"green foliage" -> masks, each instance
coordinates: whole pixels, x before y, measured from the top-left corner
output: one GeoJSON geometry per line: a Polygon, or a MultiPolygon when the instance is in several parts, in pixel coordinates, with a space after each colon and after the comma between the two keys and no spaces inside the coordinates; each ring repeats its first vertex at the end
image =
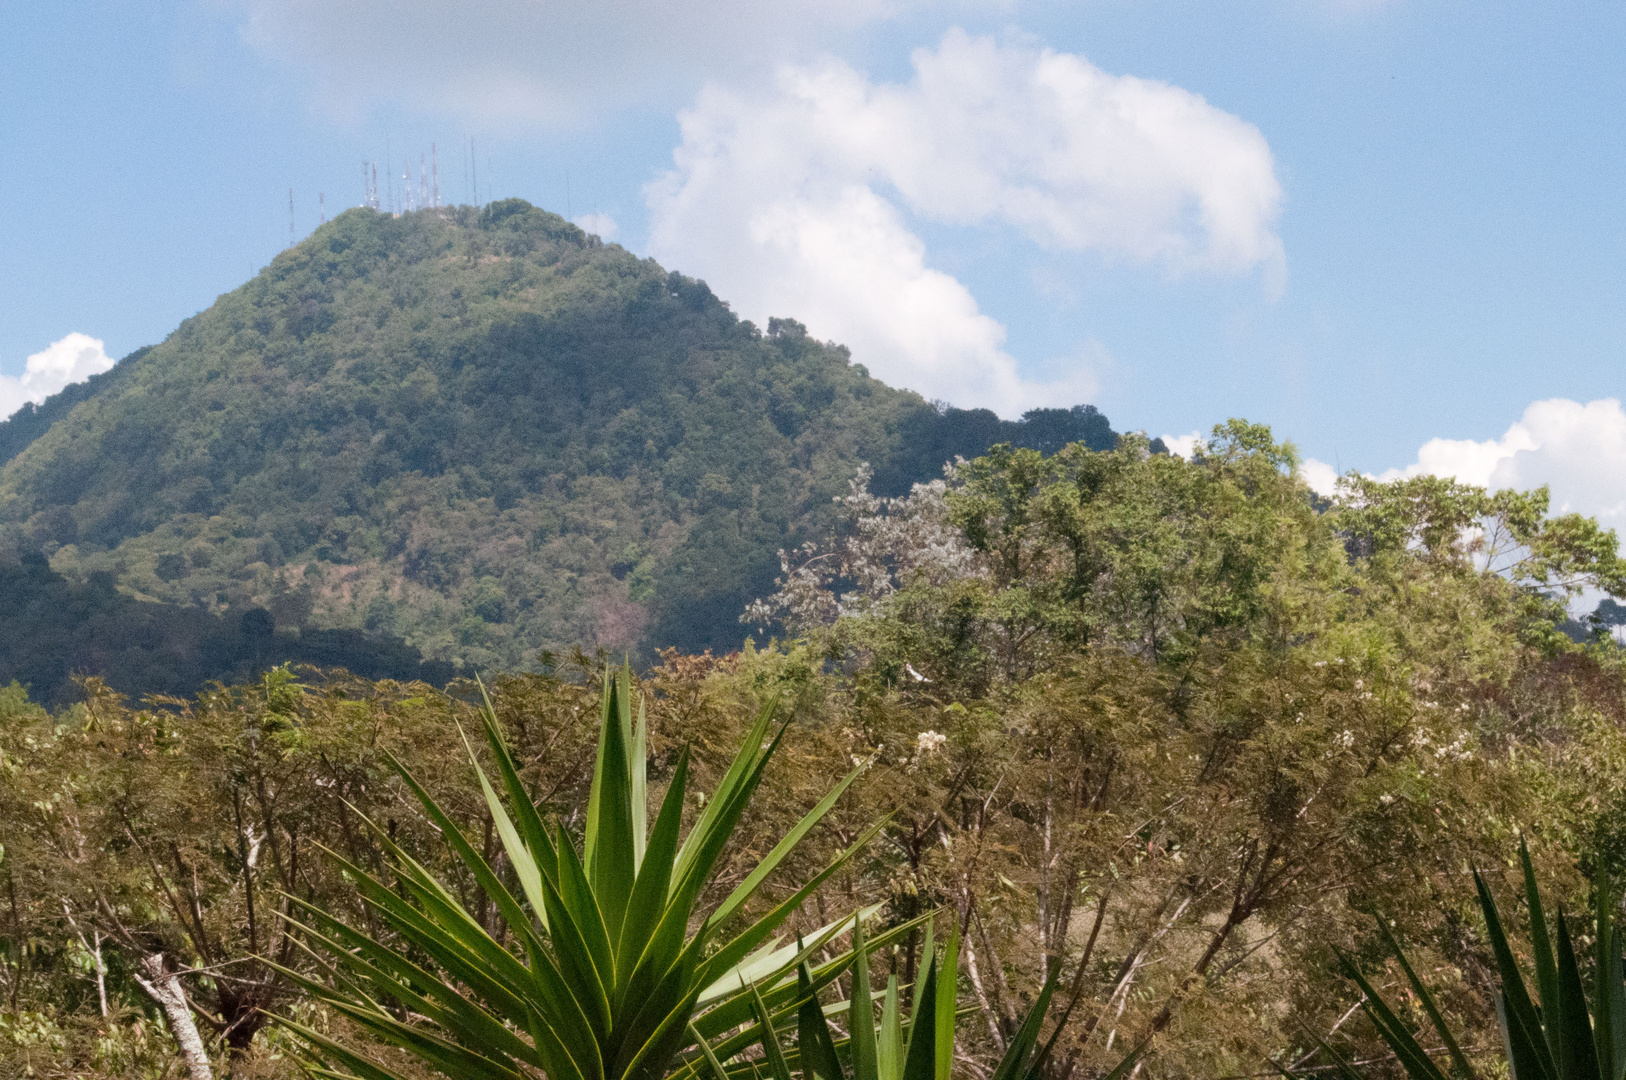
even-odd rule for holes
{"type": "Polygon", "coordinates": [[[204,609],[143,601],[118,591],[109,574],[98,572],[79,584],[54,571],[39,552],[27,552],[15,562],[0,553],[0,681],[19,680],[37,701],[56,708],[82,698],[75,678],[93,674],[132,697],[196,695],[210,682],[240,682],[273,665],[290,662],[345,669],[367,678],[419,679],[443,686],[458,674],[453,664],[423,660],[419,651],[400,640],[354,630],[277,630],[269,612],[255,607],[241,614],[216,615],[204,609]]]}
{"type": "MultiPolygon", "coordinates": [[[[589,237],[560,217],[511,199],[495,206],[389,216],[355,209],[339,216],[156,346],[128,357],[105,376],[0,428],[0,548],[45,550],[56,568],[78,582],[100,571],[137,596],[220,613],[267,607],[286,628],[353,629],[400,637],[432,659],[515,671],[542,648],[594,647],[652,655],[654,646],[738,648],[738,611],[771,586],[776,550],[825,527],[831,499],[859,461],[871,461],[902,486],[940,474],[946,454],[983,452],[977,433],[913,395],[876,382],[839,347],[814,340],[793,320],[774,320],[766,334],[738,318],[701,283],[589,237]]],[[[1081,411],[1010,426],[1049,443],[1076,433],[1110,438],[1104,416],[1081,411]]]]}
{"type": "Polygon", "coordinates": [[[1049,456],[1076,442],[1095,452],[1114,449],[1118,439],[1107,418],[1092,406],[1080,404],[1069,409],[1043,408],[1030,410],[1018,421],[1003,421],[989,409],[963,409],[946,405],[933,412],[914,412],[901,425],[898,451],[877,467],[871,482],[872,489],[883,496],[905,496],[914,483],[937,478],[945,462],[979,457],[1002,442],[1049,456]]]}
{"type": "MultiPolygon", "coordinates": [[[[405,769],[400,773],[486,898],[501,912],[503,931],[494,937],[442,881],[385,838],[399,888],[346,860],[340,863],[361,891],[371,925],[390,929],[399,945],[344,923],[313,904],[303,904],[312,940],[325,946],[337,968],[332,984],[286,972],[314,997],[373,1035],[449,1076],[508,1080],[539,1070],[561,1080],[660,1080],[686,1044],[718,1036],[741,1020],[746,998],[763,1009],[755,983],[765,981],[775,1002],[811,993],[811,983],[774,985],[830,939],[834,926],[786,958],[769,935],[878,831],[878,824],[766,914],[729,929],[754,894],[859,775],[850,772],[694,927],[698,902],[785,732],[772,733],[774,703],[765,706],[698,819],[680,840],[687,792],[688,751],[681,751],[652,826],[646,801],[646,725],[641,711],[634,726],[627,677],[607,675],[581,854],[561,823],[550,830],[526,790],[489,703],[482,714],[488,746],[508,805],[476,763],[481,788],[512,872],[512,883],[458,831],[457,825],[405,769]]],[[[349,1045],[290,1019],[284,1021],[316,1050],[316,1075],[384,1080],[401,1074],[349,1045]]],[[[821,984],[844,966],[840,958],[821,968],[821,984]]]]}
{"type": "MultiPolygon", "coordinates": [[[[174,1053],[168,1019],[141,982],[142,965],[156,956],[182,979],[211,1052],[227,1060],[236,1076],[292,1077],[285,1040],[264,1029],[270,1010],[286,1011],[323,1030],[360,1038],[342,1019],[312,1008],[274,965],[314,970],[297,944],[290,893],[344,918],[363,919],[352,886],[320,852],[329,848],[357,865],[379,866],[384,851],[361,824],[362,816],[387,822],[393,847],[438,868],[445,845],[395,775],[393,758],[430,784],[462,829],[479,833],[486,808],[457,735],[457,723],[479,722],[476,711],[422,684],[373,683],[346,677],[296,679],[278,669],[250,685],[206,692],[193,701],[132,710],[92,679],[86,702],[53,715],[27,703],[15,685],[0,694],[0,1014],[38,1014],[26,1031],[46,1033],[19,1047],[42,1076],[163,1076],[174,1053]],[[140,1063],[95,1065],[102,1044],[139,1053],[140,1063]]],[[[554,675],[499,680],[497,701],[529,779],[563,807],[585,802],[588,783],[577,771],[593,747],[595,697],[574,681],[577,671],[564,663],[554,675]]],[[[714,779],[709,760],[698,772],[708,786],[714,779]]]]}
{"type": "MultiPolygon", "coordinates": [[[[1496,1006],[1504,1050],[1503,1066],[1512,1080],[1619,1080],[1626,1072],[1626,979],[1623,975],[1622,939],[1617,917],[1620,896],[1608,873],[1600,868],[1593,883],[1593,910],[1584,934],[1592,940],[1591,995],[1583,986],[1581,962],[1562,907],[1556,913],[1556,934],[1550,934],[1544,905],[1528,850],[1521,841],[1520,855],[1529,928],[1528,947],[1534,958],[1537,992],[1533,997],[1506,933],[1498,906],[1484,879],[1476,870],[1474,880],[1499,983],[1496,1006]]],[[[1448,1055],[1449,1070],[1440,1065],[1349,957],[1339,956],[1343,968],[1362,993],[1362,1007],[1411,1080],[1469,1080],[1477,1074],[1429,990],[1390,931],[1380,922],[1383,935],[1448,1055]]],[[[1363,1075],[1323,1043],[1339,1075],[1355,1080],[1363,1075]]]]}
{"type": "MultiPolygon", "coordinates": [[[[869,976],[870,947],[863,939],[861,925],[855,921],[852,961],[852,994],[847,1006],[847,1033],[839,1039],[833,1035],[826,1015],[832,1010],[820,1004],[811,972],[805,962],[798,969],[799,1004],[789,1024],[776,1020],[759,994],[752,994],[753,1036],[757,1039],[773,1080],[793,1080],[793,1069],[808,1080],[951,1080],[956,1049],[959,934],[952,935],[942,957],[933,949],[929,929],[924,952],[928,959],[924,976],[915,987],[909,1016],[904,1016],[897,977],[891,976],[881,997],[881,1017],[877,1026],[869,976]],[[781,1028],[794,1027],[797,1049],[788,1055],[781,1046],[781,1028]]],[[[1052,973],[1018,1026],[1004,1054],[990,1074],[990,1080],[1040,1080],[1055,1046],[1067,1023],[1066,1009],[1056,1020],[1052,1037],[1041,1047],[1039,1037],[1058,983],[1052,973]]],[[[736,1080],[759,1075],[756,1062],[748,1058],[727,1068],[706,1042],[699,1041],[700,1057],[685,1076],[709,1071],[711,1080],[736,1080]]],[[[1138,1049],[1130,1053],[1101,1080],[1116,1080],[1128,1074],[1140,1057],[1138,1049]]]]}
{"type": "Polygon", "coordinates": [[[1540,497],[1466,490],[1423,499],[1418,485],[1364,485],[1329,503],[1314,497],[1294,474],[1296,454],[1257,424],[1223,424],[1189,461],[1158,454],[1132,436],[1107,453],[1073,445],[1052,456],[1004,446],[904,500],[875,499],[857,481],[831,543],[797,553],[765,608],[806,637],[741,661],[764,685],[794,685],[827,734],[829,762],[872,752],[892,782],[871,787],[865,815],[895,814],[888,903],[900,915],[952,902],[976,928],[977,1000],[999,1049],[1051,961],[1063,958],[1081,998],[1063,1068],[1108,1070],[1117,1041],[1147,1039],[1158,1075],[1247,1075],[1268,1055],[1290,1061],[1305,1049],[1284,1005],[1326,1033],[1340,1018],[1329,947],[1364,957],[1376,946],[1370,921],[1356,915],[1379,901],[1429,946],[1429,963],[1462,974],[1440,1006],[1481,1040],[1494,1032],[1494,1010],[1471,994],[1472,944],[1451,933],[1460,913],[1424,914],[1458,879],[1454,869],[1506,843],[1509,820],[1534,823],[1584,850],[1618,836],[1619,733],[1626,722],[1620,651],[1603,640],[1578,646],[1554,630],[1563,613],[1546,594],[1577,583],[1618,588],[1614,558],[1593,542],[1596,527],[1540,517],[1540,497]]]}
{"type": "MultiPolygon", "coordinates": [[[[54,716],[0,694],[0,888],[16,883],[16,917],[0,894],[0,987],[65,1061],[87,1059],[70,1033],[143,1009],[153,1032],[141,1069],[168,1053],[161,1016],[132,977],[157,949],[189,993],[209,1047],[245,1076],[290,1077],[289,1034],[250,1030],[268,1008],[405,1077],[430,1068],[297,981],[306,979],[454,1048],[465,1044],[409,997],[449,986],[448,966],[380,918],[381,907],[461,912],[517,965],[531,972],[530,934],[565,978],[565,958],[540,921],[515,928],[492,878],[526,918],[549,913],[548,875],[586,882],[605,932],[584,943],[588,961],[622,939],[675,786],[688,833],[720,803],[740,747],[764,748],[763,706],[776,698],[787,722],[687,924],[719,947],[821,883],[729,979],[700,992],[671,1080],[716,1080],[774,1067],[745,987],[756,986],[786,1069],[853,1080],[873,1069],[852,1003],[897,980],[871,1039],[877,1080],[909,1065],[911,1017],[932,1020],[930,1065],[957,1012],[955,1061],[985,1077],[1024,1045],[1023,1080],[1102,1077],[1136,1047],[1142,1077],[1254,1075],[1268,1058],[1302,1070],[1324,1042],[1349,1062],[1391,1053],[1357,1008],[1337,957],[1347,955],[1414,1040],[1432,1050],[1436,1013],[1472,1065],[1501,1039],[1493,995],[1499,961],[1467,868],[1511,911],[1496,858],[1514,849],[1513,822],[1536,837],[1545,912],[1596,902],[1577,865],[1621,871],[1626,830],[1626,654],[1609,640],[1558,635],[1553,596],[1574,585],[1612,587],[1613,564],[1592,525],[1544,518],[1536,496],[1354,482],[1331,501],[1313,496],[1293,474],[1295,454],[1259,426],[1234,421],[1183,461],[1130,435],[1108,450],[1005,447],[897,500],[849,487],[826,545],[789,554],[782,587],[762,608],[799,636],[723,657],[668,652],[631,681],[647,712],[604,714],[592,659],[544,656],[536,673],[498,678],[489,701],[542,831],[536,842],[494,744],[479,751],[493,800],[453,732],[487,722],[473,684],[431,689],[283,672],[199,699],[133,709],[102,694],[54,716]],[[382,957],[350,932],[418,966],[401,987],[354,966],[382,957]],[[319,844],[391,891],[368,906],[319,844]],[[865,913],[862,976],[837,950],[855,909],[865,913]],[[772,858],[779,866],[721,926],[709,921],[772,858]],[[957,966],[935,958],[927,922],[958,927],[957,966]],[[357,951],[298,950],[292,918],[357,951]],[[1029,1024],[1040,999],[1062,1003],[1037,1050],[1029,1024]],[[604,802],[620,775],[647,817],[604,802]],[[633,837],[621,862],[594,858],[612,836],[633,837]],[[103,1022],[95,988],[99,951],[109,1003],[103,1022]],[[831,805],[831,784],[863,768],[831,805]],[[908,1007],[931,985],[933,1008],[908,1007]],[[876,841],[846,856],[879,823],[876,841]]],[[[1551,928],[1551,977],[1539,973],[1531,1002],[1557,1002],[1562,950],[1551,928]]],[[[1569,920],[1581,986],[1595,940],[1569,920]]],[[[625,544],[612,565],[636,582],[646,552],[625,544]]],[[[1527,971],[1536,946],[1506,942],[1527,971]]]]}

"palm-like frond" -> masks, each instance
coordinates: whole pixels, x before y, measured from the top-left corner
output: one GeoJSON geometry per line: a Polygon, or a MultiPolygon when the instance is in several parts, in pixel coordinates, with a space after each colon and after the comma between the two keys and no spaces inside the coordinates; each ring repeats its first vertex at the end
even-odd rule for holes
{"type": "MultiPolygon", "coordinates": [[[[645,790],[645,722],[641,708],[634,724],[627,676],[609,673],[605,681],[599,741],[581,853],[559,825],[549,830],[525,789],[487,699],[481,714],[496,780],[474,765],[518,894],[472,845],[423,787],[397,762],[395,768],[507,927],[500,941],[426,868],[380,833],[394,870],[393,886],[336,856],[388,938],[373,936],[303,904],[308,944],[330,967],[326,981],[289,973],[316,998],[375,1037],[449,1076],[482,1080],[519,1080],[544,1074],[552,1080],[659,1080],[684,1050],[748,1022],[755,1007],[784,1008],[833,980],[852,954],[810,970],[806,959],[857,919],[845,919],[820,931],[808,946],[786,949],[772,934],[806,898],[879,830],[878,823],[782,902],[731,935],[725,933],[771,873],[831,808],[862,770],[854,770],[806,815],[709,917],[697,921],[696,907],[785,730],[773,731],[773,702],[761,711],[706,808],[685,836],[680,829],[689,768],[687,751],[680,754],[665,796],[650,825],[645,790]]],[[[396,1080],[399,1074],[369,1055],[285,1018],[308,1045],[316,1076],[396,1080]]]]}
{"type": "MultiPolygon", "coordinates": [[[[849,1002],[826,1006],[819,1003],[817,981],[805,963],[798,970],[796,1007],[776,1014],[754,990],[750,1000],[756,1024],[747,1032],[752,1042],[736,1042],[727,1048],[736,1054],[758,1043],[773,1080],[830,1080],[950,1080],[955,1050],[958,936],[952,934],[941,957],[934,948],[928,921],[925,948],[925,974],[915,983],[908,1018],[904,1017],[898,980],[893,975],[881,995],[871,992],[867,958],[885,939],[865,942],[861,923],[854,922],[852,958],[852,992],[849,1002]],[[834,1039],[826,1016],[846,1012],[849,1036],[834,1039]],[[781,1043],[782,1032],[795,1031],[795,1049],[787,1052],[781,1043]],[[875,1019],[875,997],[882,1004],[879,1025],[875,1019]]],[[[1048,1054],[1067,1021],[1066,1013],[1056,1019],[1051,1040],[1041,1047],[1038,1039],[1057,985],[1052,972],[989,1080],[1039,1080],[1048,1054]]],[[[704,1080],[756,1080],[759,1062],[746,1061],[724,1066],[726,1056],[703,1043],[694,1059],[704,1080]]],[[[1122,1080],[1139,1058],[1138,1049],[1124,1058],[1103,1080],[1122,1080]]]]}
{"type": "MultiPolygon", "coordinates": [[[[1473,875],[1500,981],[1497,1005],[1508,1075],[1514,1080],[1626,1080],[1626,978],[1623,974],[1621,933],[1614,914],[1620,897],[1607,873],[1600,870],[1593,884],[1593,994],[1590,1003],[1583,987],[1580,962],[1562,909],[1556,914],[1556,933],[1551,934],[1527,847],[1521,841],[1520,854],[1528,912],[1529,936],[1536,967],[1536,995],[1533,999],[1510,945],[1497,904],[1479,873],[1473,875]]],[[[1346,974],[1363,993],[1363,1008],[1411,1080],[1469,1080],[1478,1075],[1449,1028],[1435,1000],[1382,920],[1379,926],[1445,1049],[1444,1062],[1429,1056],[1417,1038],[1347,956],[1339,955],[1346,974]]],[[[1359,1077],[1358,1071],[1334,1056],[1340,1075],[1359,1077]]]]}

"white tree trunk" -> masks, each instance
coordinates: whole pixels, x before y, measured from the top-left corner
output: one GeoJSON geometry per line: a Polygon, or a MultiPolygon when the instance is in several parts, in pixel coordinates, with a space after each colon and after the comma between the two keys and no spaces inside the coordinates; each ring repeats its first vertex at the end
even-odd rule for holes
{"type": "Polygon", "coordinates": [[[95,968],[100,1010],[100,1015],[105,1019],[109,1014],[109,1009],[106,988],[106,968],[102,950],[103,934],[98,930],[93,932],[94,942],[93,957],[95,968]]]}
{"type": "Polygon", "coordinates": [[[210,1061],[178,976],[166,970],[163,960],[163,954],[159,953],[142,957],[139,965],[146,977],[137,976],[137,982],[163,1009],[189,1070],[190,1080],[214,1080],[210,1061]]]}

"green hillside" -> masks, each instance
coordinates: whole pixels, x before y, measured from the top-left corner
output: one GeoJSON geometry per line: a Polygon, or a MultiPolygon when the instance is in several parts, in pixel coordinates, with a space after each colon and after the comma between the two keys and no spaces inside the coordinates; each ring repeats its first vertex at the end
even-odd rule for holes
{"type": "Polygon", "coordinates": [[[265,606],[281,629],[348,628],[401,637],[432,659],[514,668],[540,648],[582,644],[616,650],[737,648],[743,604],[771,589],[779,548],[824,531],[831,502],[862,460],[874,464],[879,488],[901,492],[956,453],[979,453],[994,441],[1110,444],[1115,436],[1094,409],[1043,410],[1022,423],[1003,422],[984,410],[945,410],[875,380],[840,347],[812,340],[794,320],[772,320],[766,332],[738,318],[702,283],[642,260],[520,200],[399,216],[349,210],[157,345],[131,355],[110,372],[0,426],[0,547],[41,552],[71,581],[106,572],[126,594],[228,616],[265,606]]]}

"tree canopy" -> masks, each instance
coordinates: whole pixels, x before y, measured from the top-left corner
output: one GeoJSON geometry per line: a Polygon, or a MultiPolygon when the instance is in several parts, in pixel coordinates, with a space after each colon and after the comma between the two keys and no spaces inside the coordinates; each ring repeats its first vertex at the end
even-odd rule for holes
{"type": "MultiPolygon", "coordinates": [[[[1037,1080],[1103,1077],[1136,1048],[1141,1076],[1227,1077],[1331,1067],[1330,1054],[1381,1062],[1388,1037],[1358,1010],[1350,962],[1416,1034],[1432,1023],[1395,960],[1397,938],[1465,1052],[1499,1044],[1495,993],[1501,962],[1473,871],[1504,912],[1523,904],[1522,836],[1553,910],[1585,910],[1595,883],[1626,872],[1626,656],[1604,629],[1578,642],[1562,631],[1567,590],[1623,591],[1615,537],[1584,518],[1548,515],[1545,493],[1492,493],[1431,479],[1382,484],[1351,476],[1332,500],[1315,497],[1295,474],[1296,454],[1262,427],[1232,421],[1184,460],[1128,436],[1103,452],[1073,443],[1051,454],[1005,445],[901,496],[874,495],[857,469],[822,533],[783,553],[779,584],[746,614],[774,635],[727,656],[667,651],[629,687],[647,706],[647,801],[697,822],[724,788],[736,747],[761,745],[760,715],[774,699],[788,724],[750,805],[694,909],[703,921],[749,880],[757,889],[732,925],[751,926],[879,826],[873,840],[817,886],[784,927],[809,939],[853,910],[874,910],[866,933],[898,935],[869,958],[875,983],[923,984],[940,961],[924,932],[956,937],[950,1010],[967,1012],[950,1072],[980,1078],[1027,1040],[1029,1007],[1045,992],[1065,1006],[1037,1080]],[[857,775],[792,850],[774,849],[854,769],[857,775]],[[760,882],[751,871],[772,856],[779,869],[760,882]]],[[[271,1009],[327,1039],[388,1052],[298,981],[333,975],[292,914],[297,899],[388,945],[332,850],[392,892],[433,880],[497,941],[504,921],[491,881],[518,897],[524,885],[457,731],[482,728],[478,686],[432,687],[291,670],[196,697],[131,706],[92,682],[85,702],[47,713],[15,689],[0,695],[0,940],[5,952],[0,1048],[44,1075],[161,1075],[176,1060],[159,975],[176,980],[213,1058],[244,1076],[291,1077],[290,1045],[262,1020],[271,1009]],[[398,759],[444,819],[389,764],[398,759]]],[[[590,831],[601,661],[583,653],[491,684],[495,721],[528,799],[578,847],[590,831]]]]}

